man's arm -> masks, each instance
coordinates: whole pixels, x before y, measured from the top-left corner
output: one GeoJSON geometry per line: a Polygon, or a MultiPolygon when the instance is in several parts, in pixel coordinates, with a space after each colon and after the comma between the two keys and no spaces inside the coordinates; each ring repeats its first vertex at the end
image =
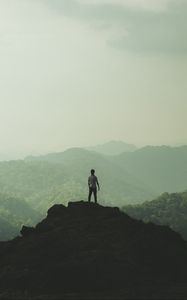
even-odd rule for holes
{"type": "Polygon", "coordinates": [[[100,186],[98,180],[99,179],[96,179],[97,187],[98,185],[98,190],[100,190],[100,186]]]}

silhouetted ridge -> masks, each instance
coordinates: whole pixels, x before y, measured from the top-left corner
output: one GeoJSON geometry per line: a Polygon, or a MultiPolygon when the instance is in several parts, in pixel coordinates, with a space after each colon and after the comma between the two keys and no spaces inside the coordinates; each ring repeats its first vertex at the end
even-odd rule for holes
{"type": "Polygon", "coordinates": [[[141,221],[135,220],[128,216],[117,208],[105,207],[97,204],[80,201],[81,202],[70,202],[67,207],[60,205],[55,205],[48,210],[47,217],[34,228],[23,227],[21,231],[22,236],[8,242],[0,243],[0,290],[26,290],[36,293],[90,292],[101,291],[106,292],[132,288],[138,286],[146,287],[152,285],[156,290],[159,285],[169,286],[186,281],[187,251],[186,242],[175,232],[165,226],[158,226],[151,223],[145,224],[141,221]]]}

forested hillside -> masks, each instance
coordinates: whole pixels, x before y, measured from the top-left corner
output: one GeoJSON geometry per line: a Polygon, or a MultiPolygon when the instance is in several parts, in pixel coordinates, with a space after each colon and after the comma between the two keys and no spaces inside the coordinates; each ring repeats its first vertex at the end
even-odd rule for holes
{"type": "Polygon", "coordinates": [[[20,228],[21,228],[23,224],[31,225],[35,225],[42,217],[42,215],[38,212],[36,210],[32,209],[30,205],[23,200],[18,199],[2,194],[0,194],[0,241],[10,239],[18,235],[19,235],[20,228]]]}
{"type": "Polygon", "coordinates": [[[171,194],[165,193],[155,200],[148,202],[146,202],[140,205],[131,206],[127,206],[123,207],[123,211],[124,211],[134,218],[142,220],[146,222],[152,222],[156,224],[167,225],[174,230],[178,232],[187,240],[187,191],[182,193],[173,193],[171,194]]]}
{"type": "Polygon", "coordinates": [[[13,161],[0,163],[0,189],[5,193],[24,199],[35,208],[45,212],[52,205],[56,203],[66,203],[71,200],[87,200],[88,187],[87,184],[87,179],[91,168],[95,168],[101,185],[101,190],[99,193],[99,199],[101,203],[115,204],[120,206],[124,204],[142,202],[153,197],[154,193],[138,179],[127,172],[124,167],[119,165],[112,161],[107,157],[96,153],[81,149],[71,149],[64,152],[51,154],[39,157],[29,157],[23,161],[13,161]]]}
{"type": "Polygon", "coordinates": [[[160,194],[164,192],[175,192],[185,190],[187,185],[187,146],[173,148],[164,146],[162,147],[146,147],[133,152],[112,156],[104,155],[83,149],[77,148],[70,149],[64,152],[51,154],[35,157],[28,157],[24,160],[3,162],[0,163],[0,188],[1,192],[10,196],[25,200],[34,208],[43,213],[52,205],[56,203],[61,203],[65,204],[71,200],[87,200],[87,178],[91,168],[95,168],[101,184],[101,190],[99,194],[99,201],[103,204],[109,204],[121,206],[128,204],[136,204],[156,198],[160,194]]]}

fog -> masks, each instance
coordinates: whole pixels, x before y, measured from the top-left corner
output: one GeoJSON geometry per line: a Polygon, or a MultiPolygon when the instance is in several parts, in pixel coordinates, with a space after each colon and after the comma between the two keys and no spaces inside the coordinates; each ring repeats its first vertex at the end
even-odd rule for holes
{"type": "Polygon", "coordinates": [[[102,0],[98,1],[90,0],[0,0],[0,137],[1,144],[0,159],[8,159],[21,158],[30,154],[40,154],[55,151],[60,151],[73,146],[88,146],[112,140],[121,140],[141,146],[147,144],[179,144],[187,142],[186,130],[187,124],[186,112],[187,106],[186,98],[187,86],[186,82],[187,74],[187,43],[186,36],[187,16],[186,1],[178,0],[155,0],[147,1],[139,0],[128,1],[102,0]]]}

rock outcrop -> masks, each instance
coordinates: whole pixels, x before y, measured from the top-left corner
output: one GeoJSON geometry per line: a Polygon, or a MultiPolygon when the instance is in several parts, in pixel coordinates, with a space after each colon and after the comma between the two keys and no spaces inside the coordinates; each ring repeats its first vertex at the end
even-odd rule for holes
{"type": "Polygon", "coordinates": [[[95,204],[81,201],[68,203],[68,207],[61,205],[55,205],[48,210],[47,217],[34,228],[22,228],[22,237],[18,237],[11,241],[0,243],[0,291],[25,291],[36,294],[86,293],[117,293],[121,291],[132,291],[141,286],[141,292],[134,297],[142,296],[150,298],[152,292],[148,293],[147,287],[153,287],[158,293],[158,287],[169,287],[185,284],[187,277],[186,273],[187,261],[187,248],[186,243],[179,234],[164,226],[158,226],[151,223],[147,224],[133,219],[117,208],[105,207],[95,204]]]}

